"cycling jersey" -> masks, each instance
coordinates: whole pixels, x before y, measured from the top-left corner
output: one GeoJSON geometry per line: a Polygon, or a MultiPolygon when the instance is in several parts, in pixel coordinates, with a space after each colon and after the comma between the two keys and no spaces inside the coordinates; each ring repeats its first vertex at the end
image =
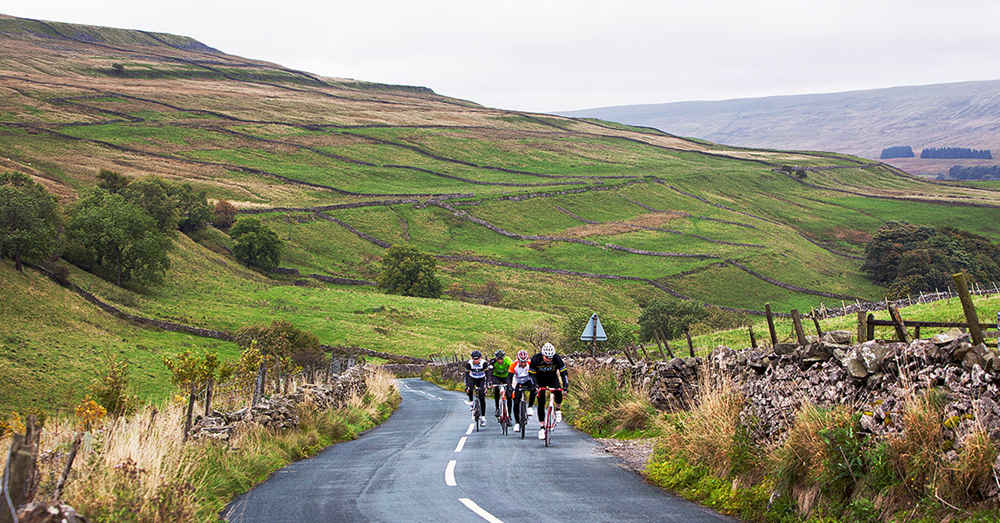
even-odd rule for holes
{"type": "Polygon", "coordinates": [[[478,379],[486,378],[486,372],[488,363],[485,359],[481,359],[477,364],[471,359],[466,362],[466,370],[469,378],[478,379]]]}
{"type": "Polygon", "coordinates": [[[492,363],[492,375],[497,378],[507,378],[510,373],[509,368],[513,362],[510,358],[505,356],[503,360],[498,362],[495,358],[492,363]]]}
{"type": "Polygon", "coordinates": [[[518,362],[513,362],[508,369],[509,373],[513,374],[517,384],[522,384],[531,382],[531,378],[529,372],[530,365],[526,362],[523,366],[519,365],[518,362]]]}
{"type": "Polygon", "coordinates": [[[529,366],[529,372],[538,386],[549,387],[560,387],[560,376],[563,384],[568,383],[568,372],[564,363],[560,355],[554,354],[550,362],[545,362],[542,354],[538,353],[532,357],[529,366]]]}

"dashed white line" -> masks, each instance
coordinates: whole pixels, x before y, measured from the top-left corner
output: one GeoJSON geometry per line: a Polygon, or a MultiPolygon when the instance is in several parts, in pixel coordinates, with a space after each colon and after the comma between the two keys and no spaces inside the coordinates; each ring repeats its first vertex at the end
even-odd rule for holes
{"type": "Polygon", "coordinates": [[[461,452],[467,439],[467,436],[462,436],[464,437],[461,437],[457,446],[455,450],[456,453],[461,452]]]}
{"type": "Polygon", "coordinates": [[[447,486],[455,486],[457,485],[454,474],[454,469],[456,464],[456,460],[450,460],[446,468],[445,473],[445,482],[447,486]]]}
{"type": "Polygon", "coordinates": [[[503,523],[502,521],[480,507],[480,506],[470,499],[466,498],[459,498],[459,501],[472,511],[490,523],[503,523]]]}
{"type": "Polygon", "coordinates": [[[471,423],[468,428],[466,432],[466,435],[470,435],[473,431],[475,427],[475,423],[471,423]]]}

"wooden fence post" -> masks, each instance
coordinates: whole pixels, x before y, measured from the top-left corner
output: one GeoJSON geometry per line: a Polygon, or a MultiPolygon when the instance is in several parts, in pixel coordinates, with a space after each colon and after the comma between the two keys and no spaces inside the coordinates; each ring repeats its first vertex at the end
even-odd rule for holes
{"type": "Polygon", "coordinates": [[[984,342],[984,338],[974,306],[972,299],[969,293],[967,278],[964,273],[957,273],[952,276],[960,297],[968,326],[972,337],[973,344],[977,345],[984,342]]]}
{"type": "Polygon", "coordinates": [[[875,327],[874,323],[875,317],[873,313],[869,313],[867,316],[866,326],[867,330],[866,339],[868,341],[873,341],[875,338],[875,327]]]}
{"type": "Polygon", "coordinates": [[[685,334],[689,348],[689,353],[691,357],[695,357],[695,353],[691,336],[690,335],[689,330],[685,328],[685,334]]]}
{"type": "Polygon", "coordinates": [[[857,313],[858,326],[857,327],[857,338],[860,344],[870,340],[867,339],[867,312],[859,310],[857,313]]]}
{"type": "Polygon", "coordinates": [[[817,312],[814,309],[812,312],[812,318],[817,334],[817,336],[822,337],[823,335],[819,321],[817,312]]]}
{"type": "Polygon", "coordinates": [[[898,309],[895,305],[891,305],[888,307],[891,320],[892,320],[898,339],[903,342],[910,342],[909,337],[904,323],[898,309]]]}
{"type": "Polygon", "coordinates": [[[799,345],[806,345],[807,342],[802,325],[801,319],[801,315],[797,309],[792,309],[791,314],[793,321],[794,328],[797,339],[799,345]]]}
{"type": "Polygon", "coordinates": [[[772,347],[777,345],[777,336],[774,324],[773,314],[769,303],[765,303],[765,309],[766,315],[769,331],[772,347]]]}
{"type": "Polygon", "coordinates": [[[748,327],[748,331],[752,349],[753,348],[757,348],[758,347],[756,338],[753,330],[753,326],[751,325],[749,326],[748,327]]]}

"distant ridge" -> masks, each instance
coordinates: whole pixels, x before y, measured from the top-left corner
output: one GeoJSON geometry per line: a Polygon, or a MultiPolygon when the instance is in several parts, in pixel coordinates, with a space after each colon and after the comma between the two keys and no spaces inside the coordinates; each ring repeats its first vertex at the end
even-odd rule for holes
{"type": "Polygon", "coordinates": [[[698,101],[604,107],[557,113],[577,117],[590,117],[667,129],[674,133],[732,145],[755,147],[780,147],[810,150],[831,150],[877,159],[882,148],[895,145],[910,145],[915,150],[931,147],[953,146],[995,150],[1000,148],[1000,80],[898,87],[822,94],[795,95],[711,101],[698,101]]]}
{"type": "Polygon", "coordinates": [[[31,35],[46,38],[70,38],[81,41],[114,45],[137,45],[159,47],[164,46],[189,51],[217,54],[222,54],[222,52],[190,37],[165,33],[58,22],[21,18],[0,14],[0,35],[31,35]]]}

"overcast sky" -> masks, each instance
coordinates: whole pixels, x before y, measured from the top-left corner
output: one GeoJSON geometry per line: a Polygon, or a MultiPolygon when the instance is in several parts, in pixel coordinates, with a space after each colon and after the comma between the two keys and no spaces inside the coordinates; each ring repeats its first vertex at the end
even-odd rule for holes
{"type": "Polygon", "coordinates": [[[588,1],[455,1],[433,0],[397,1],[359,0],[326,2],[175,0],[150,4],[133,0],[5,0],[0,8],[3,14],[58,21],[140,29],[186,35],[228,53],[274,62],[320,74],[381,82],[428,86],[441,94],[472,100],[488,106],[545,112],[604,106],[792,94],[1000,78],[1000,1],[854,1],[588,1]]]}

